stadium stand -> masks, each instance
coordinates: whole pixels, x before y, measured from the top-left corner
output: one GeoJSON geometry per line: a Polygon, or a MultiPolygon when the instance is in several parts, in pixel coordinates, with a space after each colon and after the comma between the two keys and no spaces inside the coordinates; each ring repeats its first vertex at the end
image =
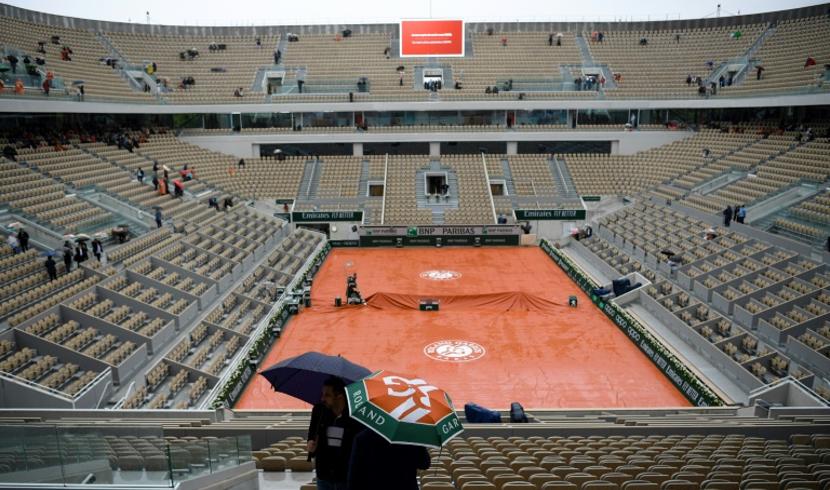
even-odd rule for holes
{"type": "Polygon", "coordinates": [[[45,63],[0,64],[0,347],[0,484],[40,478],[55,486],[80,484],[79,474],[118,486],[173,486],[209,475],[203,486],[239,489],[293,482],[305,490],[315,487],[305,439],[310,410],[246,410],[239,401],[271,351],[300,334],[291,318],[311,305],[313,275],[323,267],[352,273],[353,259],[325,263],[330,246],[361,246],[376,224],[396,233],[395,245],[453,228],[467,234],[509,231],[519,244],[540,246],[587,295],[578,308],[600,307],[663,373],[685,402],[698,388],[712,393],[686,407],[553,409],[529,407],[527,424],[465,424],[465,434],[430,452],[432,468],[417,475],[423,489],[818,489],[830,487],[830,193],[830,125],[826,120],[830,24],[826,4],[756,15],[648,22],[467,23],[465,57],[401,58],[398,25],[316,26],[211,27],[128,24],[62,17],[0,4],[0,56],[45,57],[45,63]],[[77,260],[72,247],[95,238],[104,243],[102,259],[77,260]],[[747,206],[747,222],[721,226],[725,206],[747,206]],[[642,285],[618,296],[607,292],[619,278],[642,285]],[[13,250],[19,228],[31,232],[30,250],[13,250]],[[181,183],[181,196],[158,191],[158,180],[181,183]],[[433,91],[422,85],[426,71],[441,77],[442,87],[433,91]],[[342,221],[333,211],[362,212],[362,220],[342,221]],[[45,256],[54,256],[56,279],[50,279],[45,256]],[[592,75],[606,80],[589,89],[583,82],[592,75]],[[48,99],[41,87],[46,76],[53,81],[48,99]],[[215,475],[226,468],[237,473],[228,480],[215,475]]]}

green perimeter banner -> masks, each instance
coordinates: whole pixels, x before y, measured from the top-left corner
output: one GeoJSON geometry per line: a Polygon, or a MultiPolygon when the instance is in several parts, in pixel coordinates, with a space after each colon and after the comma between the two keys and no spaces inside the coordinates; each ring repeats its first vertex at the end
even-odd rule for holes
{"type": "Polygon", "coordinates": [[[608,302],[593,294],[593,290],[598,286],[561,252],[547,241],[543,239],[539,245],[568,275],[574,281],[588,294],[594,304],[602,310],[640,349],[664,374],[693,405],[701,407],[714,406],[723,406],[723,400],[719,397],[678,359],[670,352],[637,321],[614,303],[608,302]]]}
{"type": "Polygon", "coordinates": [[[478,238],[478,244],[482,246],[519,246],[519,235],[506,235],[498,236],[488,235],[452,236],[448,235],[434,236],[360,236],[360,247],[372,247],[397,246],[397,240],[400,239],[403,246],[436,246],[440,242],[442,246],[475,246],[478,238]]]}
{"type": "Polygon", "coordinates": [[[361,226],[359,230],[360,236],[389,236],[396,237],[400,236],[417,237],[424,237],[437,236],[441,237],[452,236],[491,236],[495,235],[500,236],[519,235],[523,233],[519,225],[432,225],[410,226],[399,226],[391,225],[389,226],[361,226]]]}
{"type": "Polygon", "coordinates": [[[360,247],[360,240],[329,240],[329,245],[333,247],[360,247]]]}
{"type": "Polygon", "coordinates": [[[601,196],[597,195],[588,195],[584,196],[581,196],[582,200],[586,202],[596,202],[601,201],[601,196]]]}
{"type": "Polygon", "coordinates": [[[535,209],[524,210],[518,209],[514,211],[517,220],[586,220],[586,211],[583,209],[553,209],[549,210],[535,209]]]}
{"type": "Polygon", "coordinates": [[[291,212],[291,221],[295,223],[300,222],[332,222],[336,221],[357,222],[362,222],[363,216],[363,211],[315,211],[313,212],[291,212]]]}

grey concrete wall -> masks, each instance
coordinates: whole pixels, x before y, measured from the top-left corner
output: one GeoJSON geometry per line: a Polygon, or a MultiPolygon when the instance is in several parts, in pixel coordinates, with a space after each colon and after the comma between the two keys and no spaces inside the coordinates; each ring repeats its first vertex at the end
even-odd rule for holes
{"type": "MultiPolygon", "coordinates": [[[[176,272],[183,277],[189,277],[195,282],[205,283],[210,285],[202,295],[198,299],[200,309],[203,309],[212,304],[219,295],[219,291],[217,287],[217,283],[211,279],[178,266],[157,257],[151,255],[150,261],[153,266],[161,267],[172,272],[176,272]]],[[[127,277],[141,277],[150,279],[131,271],[127,271],[127,277]]]]}
{"type": "Polygon", "coordinates": [[[125,305],[134,311],[140,311],[146,313],[151,318],[161,318],[166,322],[175,321],[177,317],[166,311],[143,302],[111,290],[104,288],[96,288],[97,292],[99,298],[108,299],[112,300],[115,305],[125,305]]]}
{"type": "Polygon", "coordinates": [[[106,290],[110,293],[117,295],[118,301],[126,302],[132,308],[132,304],[144,305],[164,314],[155,315],[168,321],[173,319],[178,329],[191,322],[198,312],[199,306],[196,296],[190,294],[173,287],[132,271],[127,271],[128,277],[132,280],[140,283],[147,287],[155,288],[160,294],[167,293],[172,295],[174,300],[185,299],[190,303],[182,312],[177,315],[173,315],[165,310],[159,309],[114,291],[106,290]]]}
{"type": "Polygon", "coordinates": [[[725,375],[731,379],[747,392],[762,385],[762,383],[718,347],[701,336],[691,327],[687,325],[667,310],[654,299],[647,295],[644,290],[640,292],[640,303],[651,313],[661,320],[664,326],[668,328],[682,339],[691,347],[706,358],[725,375]]]}

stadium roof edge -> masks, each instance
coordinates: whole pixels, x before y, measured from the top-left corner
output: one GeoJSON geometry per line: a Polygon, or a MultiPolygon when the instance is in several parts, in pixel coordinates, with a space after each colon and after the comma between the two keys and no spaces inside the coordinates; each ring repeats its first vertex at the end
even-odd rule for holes
{"type": "Polygon", "coordinates": [[[129,103],[43,99],[7,97],[0,99],[0,113],[83,113],[138,114],[228,113],[241,112],[249,113],[288,112],[333,112],[378,111],[529,110],[601,109],[609,110],[638,109],[703,109],[804,106],[830,105],[830,92],[823,93],[758,97],[728,98],[642,99],[564,100],[463,101],[395,102],[298,102],[275,104],[202,104],[180,105],[134,104],[129,103]]]}
{"type": "MultiPolygon", "coordinates": [[[[87,19],[51,14],[0,3],[0,15],[44,25],[104,32],[140,33],[158,35],[197,35],[201,36],[216,35],[266,35],[291,31],[297,34],[333,34],[347,27],[356,33],[387,32],[396,32],[399,25],[390,23],[335,25],[337,24],[264,26],[189,26],[130,23],[87,19]]],[[[556,30],[650,30],[683,29],[763,23],[827,14],[830,2],[798,8],[744,15],[689,19],[619,22],[595,21],[567,22],[473,22],[466,24],[468,32],[482,32],[490,28],[504,32],[527,31],[548,32],[556,30]]]]}

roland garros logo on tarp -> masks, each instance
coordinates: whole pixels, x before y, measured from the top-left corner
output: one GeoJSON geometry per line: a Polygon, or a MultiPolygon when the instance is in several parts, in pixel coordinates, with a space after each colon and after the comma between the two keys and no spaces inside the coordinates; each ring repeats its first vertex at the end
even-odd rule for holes
{"type": "Polygon", "coordinates": [[[448,281],[455,280],[461,278],[462,274],[458,272],[450,270],[429,270],[420,273],[420,277],[424,279],[436,281],[448,281]]]}
{"type": "Polygon", "coordinates": [[[464,362],[476,360],[484,356],[486,352],[483,346],[474,342],[462,340],[442,340],[427,345],[424,349],[424,354],[434,360],[449,362],[464,362]]]}
{"type": "Polygon", "coordinates": [[[462,430],[448,395],[443,391],[419,378],[409,378],[389,373],[378,372],[347,388],[351,415],[390,440],[405,440],[411,443],[436,447],[462,430]]]}

